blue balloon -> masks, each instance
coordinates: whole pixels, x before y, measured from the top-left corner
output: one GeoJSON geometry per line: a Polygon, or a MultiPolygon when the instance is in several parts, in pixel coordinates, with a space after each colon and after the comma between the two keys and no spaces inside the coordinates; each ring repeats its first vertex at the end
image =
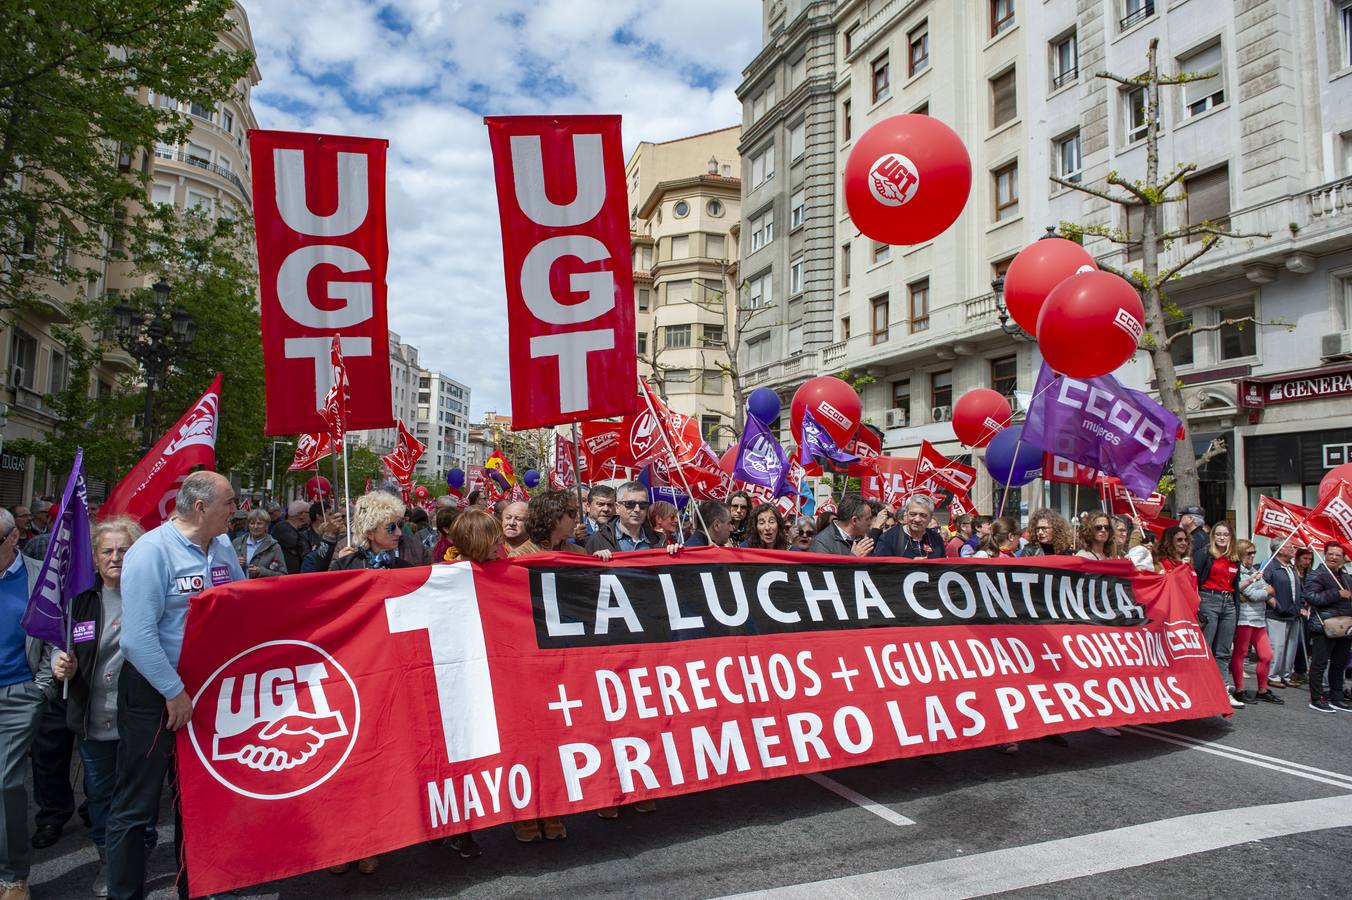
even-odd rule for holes
{"type": "Polygon", "coordinates": [[[525,472],[524,481],[526,488],[533,489],[538,486],[541,476],[537,470],[531,469],[525,472]]]}
{"type": "Polygon", "coordinates": [[[771,423],[779,416],[781,409],[781,401],[778,395],[773,389],[766,387],[761,387],[754,390],[750,395],[747,402],[747,407],[752,416],[767,425],[771,423]]]}
{"type": "Polygon", "coordinates": [[[447,483],[449,487],[458,490],[463,487],[466,479],[465,472],[459,468],[455,468],[448,471],[446,478],[447,483]]]}
{"type": "Polygon", "coordinates": [[[1044,451],[1040,448],[1020,441],[1022,425],[1007,427],[999,432],[988,445],[983,464],[993,479],[1002,485],[1023,486],[1041,475],[1044,451]]]}

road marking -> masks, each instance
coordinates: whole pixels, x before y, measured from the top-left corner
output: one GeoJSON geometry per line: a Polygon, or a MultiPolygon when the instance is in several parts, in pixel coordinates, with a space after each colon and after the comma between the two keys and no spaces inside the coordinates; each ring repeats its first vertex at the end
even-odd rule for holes
{"type": "Polygon", "coordinates": [[[802,777],[851,802],[896,826],[908,826],[917,824],[914,820],[902,815],[887,807],[875,802],[830,778],[819,774],[809,774],[802,777]]]}
{"type": "Polygon", "coordinates": [[[1224,810],[1179,817],[1019,847],[1015,847],[898,868],[736,895],[736,899],[813,900],[822,897],[843,898],[905,897],[909,900],[944,900],[977,897],[1106,873],[1260,840],[1334,828],[1352,827],[1352,807],[1346,795],[1333,797],[1224,810]]]}
{"type": "Polygon", "coordinates": [[[1221,744],[1205,741],[1174,732],[1149,726],[1123,726],[1123,730],[1156,740],[1230,759],[1236,761],[1352,791],[1352,776],[1342,775],[1221,744]]]}

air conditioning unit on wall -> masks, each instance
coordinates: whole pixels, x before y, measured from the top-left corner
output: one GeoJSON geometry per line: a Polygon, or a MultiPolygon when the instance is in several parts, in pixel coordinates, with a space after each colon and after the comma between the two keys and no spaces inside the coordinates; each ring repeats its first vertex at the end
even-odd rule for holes
{"type": "Polygon", "coordinates": [[[885,420],[887,429],[907,427],[907,413],[904,409],[894,408],[886,410],[885,420]]]}
{"type": "Polygon", "coordinates": [[[1321,358],[1326,359],[1352,355],[1352,329],[1323,335],[1321,339],[1321,358]]]}
{"type": "Polygon", "coordinates": [[[931,421],[937,423],[950,421],[952,417],[952,406],[936,406],[931,411],[931,421]]]}

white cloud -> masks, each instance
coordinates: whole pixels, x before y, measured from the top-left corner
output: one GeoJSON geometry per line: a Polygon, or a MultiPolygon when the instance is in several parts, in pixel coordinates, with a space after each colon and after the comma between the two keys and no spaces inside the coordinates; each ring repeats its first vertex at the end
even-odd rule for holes
{"type": "Polygon", "coordinates": [[[724,127],[740,121],[740,107],[733,93],[743,68],[760,48],[760,4],[719,0],[501,0],[489,3],[439,0],[309,0],[245,0],[263,80],[252,96],[260,127],[384,137],[390,140],[387,195],[390,251],[388,287],[390,327],[419,349],[422,363],[472,386],[474,413],[509,410],[506,315],[497,206],[484,114],[617,113],[623,115],[626,151],[642,140],[659,141],[724,127]]]}

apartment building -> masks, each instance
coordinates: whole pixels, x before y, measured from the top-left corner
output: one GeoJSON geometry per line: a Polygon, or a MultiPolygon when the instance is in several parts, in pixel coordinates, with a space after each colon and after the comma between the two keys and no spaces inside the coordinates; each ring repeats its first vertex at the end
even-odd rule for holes
{"type": "MultiPolygon", "coordinates": [[[[249,95],[262,76],[254,66],[237,85],[237,96],[214,110],[142,90],[144,102],[187,113],[193,127],[183,146],[158,145],[152,153],[125,154],[118,162],[125,171],[139,171],[151,177],[150,202],[202,207],[217,215],[253,216],[246,131],[257,126],[249,95]]],[[[8,441],[23,439],[40,440],[56,426],[56,417],[46,398],[67,388],[70,366],[65,348],[53,333],[53,327],[68,322],[67,304],[76,299],[116,298],[149,285],[149,280],[131,274],[131,262],[87,261],[75,261],[76,268],[97,268],[98,276],[86,282],[52,283],[34,308],[12,312],[0,328],[0,353],[4,353],[0,399],[9,409],[2,436],[8,441]]],[[[0,454],[0,506],[9,507],[38,495],[56,493],[66,473],[41,471],[32,458],[11,451],[0,454]]],[[[120,348],[111,347],[91,379],[91,396],[108,396],[119,378],[137,374],[137,363],[120,348]]],[[[228,14],[233,26],[219,36],[222,45],[232,50],[254,50],[247,12],[237,2],[228,14]]],[[[100,500],[112,485],[90,472],[89,488],[92,499],[100,500]]],[[[111,248],[117,249],[118,234],[108,236],[111,248]]]]}
{"type": "Polygon", "coordinates": [[[699,419],[704,435],[720,451],[736,440],[732,380],[727,376],[729,347],[735,342],[738,315],[736,227],[740,219],[741,167],[738,151],[739,125],[661,143],[641,142],[627,161],[639,369],[676,411],[699,419]]]}
{"type": "MultiPolygon", "coordinates": [[[[1140,92],[1093,76],[1104,69],[1129,78],[1144,72],[1149,41],[1157,39],[1163,71],[1215,71],[1216,77],[1162,90],[1160,165],[1197,164],[1183,181],[1188,199],[1165,209],[1166,229],[1208,220],[1262,236],[1229,239],[1198,260],[1168,290],[1184,316],[1172,330],[1203,329],[1173,344],[1199,453],[1220,437],[1228,449],[1203,467],[1203,501],[1212,517],[1231,516],[1244,531],[1260,492],[1308,503],[1322,473],[1352,453],[1352,217],[1352,79],[1352,1],[1259,0],[1209,5],[1199,0],[840,0],[829,5],[834,62],[831,182],[831,340],[800,349],[789,343],[755,375],[803,369],[810,375],[846,370],[872,378],[862,389],[865,419],[885,429],[885,453],[907,456],[925,439],[951,455],[964,456],[949,423],[953,403],[967,390],[986,386],[1026,403],[1041,361],[1034,344],[1002,316],[1002,275],[1017,251],[1066,220],[1140,231],[1118,208],[1056,184],[1050,176],[1099,184],[1110,170],[1130,179],[1145,175],[1145,106],[1140,92]],[[938,117],[958,131],[972,158],[973,184],[966,210],[946,233],[917,246],[881,246],[859,234],[845,212],[839,178],[855,137],[888,116],[918,112],[938,117]],[[1247,316],[1288,325],[1230,327],[1219,323],[1247,316]]],[[[806,33],[823,4],[766,3],[766,47],[747,72],[768,78],[774,60],[790,61],[789,41],[806,33]]],[[[1036,482],[1012,494],[1009,510],[1049,503],[1069,513],[1074,491],[1036,482]]],[[[765,198],[794,194],[793,182],[758,187],[754,176],[745,186],[746,231],[765,198]]],[[[1086,248],[1107,265],[1133,267],[1139,254],[1091,237],[1086,248]]],[[[1133,387],[1151,389],[1149,365],[1140,357],[1117,374],[1133,387]]],[[[796,250],[787,245],[762,257],[744,247],[747,274],[768,259],[771,272],[796,250]]],[[[1197,249],[1197,241],[1178,241],[1161,262],[1168,267],[1197,249]]],[[[993,485],[982,470],[975,498],[984,511],[992,508],[993,485]]],[[[749,116],[754,116],[756,85],[742,85],[749,116]]],[[[766,134],[745,128],[743,155],[766,134]]],[[[793,381],[760,378],[788,393],[793,381]]]]}
{"type": "Polygon", "coordinates": [[[443,373],[423,369],[418,371],[417,403],[415,435],[426,447],[426,451],[416,464],[416,474],[442,479],[449,469],[469,465],[469,420],[470,388],[443,373]]]}

